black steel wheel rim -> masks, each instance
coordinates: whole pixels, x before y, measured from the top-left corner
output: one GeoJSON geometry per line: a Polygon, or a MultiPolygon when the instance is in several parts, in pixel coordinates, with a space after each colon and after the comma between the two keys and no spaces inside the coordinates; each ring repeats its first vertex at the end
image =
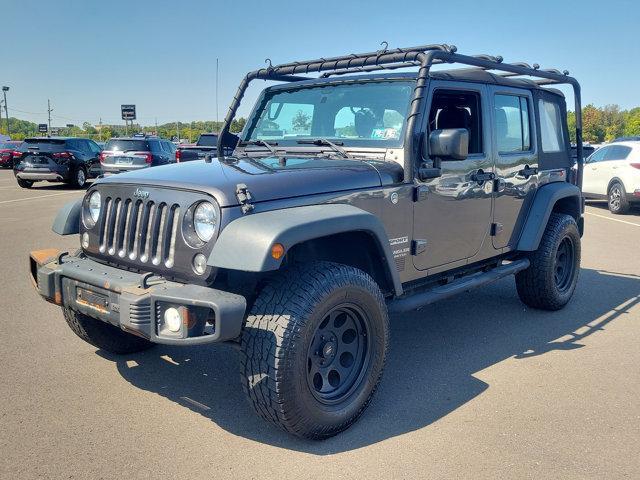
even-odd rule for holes
{"type": "Polygon", "coordinates": [[[315,331],[308,349],[306,370],[307,382],[310,390],[314,397],[320,402],[327,405],[333,405],[339,403],[349,397],[363,383],[370,361],[371,354],[370,341],[370,320],[363,310],[352,304],[345,303],[334,307],[325,315],[315,331]]]}
{"type": "Polygon", "coordinates": [[[561,242],[556,253],[554,276],[555,283],[558,289],[563,292],[569,289],[573,280],[575,268],[575,247],[572,241],[569,237],[565,237],[561,242]]]}

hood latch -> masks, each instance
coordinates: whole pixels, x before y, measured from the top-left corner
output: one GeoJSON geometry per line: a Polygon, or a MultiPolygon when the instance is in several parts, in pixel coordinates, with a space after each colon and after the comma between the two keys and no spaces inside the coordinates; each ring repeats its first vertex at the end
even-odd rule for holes
{"type": "Polygon", "coordinates": [[[246,185],[242,183],[236,185],[236,196],[239,203],[240,203],[243,214],[250,213],[254,209],[254,205],[251,204],[252,196],[246,185]]]}

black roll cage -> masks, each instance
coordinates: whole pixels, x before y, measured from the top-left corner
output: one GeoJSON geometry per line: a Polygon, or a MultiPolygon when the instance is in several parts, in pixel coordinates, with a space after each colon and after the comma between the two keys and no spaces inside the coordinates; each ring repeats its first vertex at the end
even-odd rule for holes
{"type": "MultiPolygon", "coordinates": [[[[420,139],[415,127],[419,116],[431,66],[441,64],[460,64],[476,67],[470,70],[494,70],[504,77],[534,77],[533,82],[540,86],[568,84],[573,87],[575,106],[577,158],[577,171],[576,183],[581,189],[583,173],[583,158],[581,104],[581,92],[579,82],[567,72],[554,69],[540,69],[538,64],[530,65],[522,62],[504,63],[502,57],[482,54],[470,56],[457,53],[457,46],[444,44],[435,44],[404,48],[387,49],[385,41],[385,48],[378,51],[305,61],[300,61],[273,66],[268,58],[267,67],[248,73],[241,82],[233,98],[220,133],[220,138],[224,138],[228,133],[232,122],[250,82],[256,79],[289,82],[311,80],[315,77],[302,76],[299,74],[322,73],[321,77],[412,67],[418,67],[416,83],[411,100],[407,123],[405,143],[407,153],[404,158],[404,182],[414,181],[414,159],[418,158],[420,139]]],[[[218,142],[217,154],[220,159],[224,159],[223,142],[218,142]]]]}

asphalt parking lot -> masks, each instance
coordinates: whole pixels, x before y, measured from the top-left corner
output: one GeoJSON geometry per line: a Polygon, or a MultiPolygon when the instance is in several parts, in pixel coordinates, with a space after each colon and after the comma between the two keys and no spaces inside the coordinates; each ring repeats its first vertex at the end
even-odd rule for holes
{"type": "Polygon", "coordinates": [[[140,354],[118,357],[97,350],[73,335],[64,322],[59,308],[40,300],[27,278],[27,252],[49,246],[72,250],[78,247],[77,237],[61,238],[50,230],[57,209],[83,193],[59,184],[38,184],[30,190],[19,189],[10,171],[0,171],[0,262],[2,266],[0,324],[0,477],[8,479],[49,478],[428,478],[640,478],[640,254],[640,212],[614,218],[603,205],[588,205],[579,285],[573,301],[564,311],[549,313],[527,309],[519,302],[512,278],[392,320],[392,346],[380,391],[361,420],[346,433],[322,443],[305,442],[287,435],[255,417],[240,388],[236,353],[231,346],[181,348],[160,346],[140,354]]]}

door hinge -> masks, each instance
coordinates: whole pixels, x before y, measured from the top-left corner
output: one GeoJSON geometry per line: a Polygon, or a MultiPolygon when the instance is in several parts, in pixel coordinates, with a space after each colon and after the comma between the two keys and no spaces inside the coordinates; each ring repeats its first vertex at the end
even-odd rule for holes
{"type": "Polygon", "coordinates": [[[236,189],[236,196],[239,203],[240,203],[243,214],[246,214],[250,212],[254,209],[254,206],[250,203],[252,199],[252,196],[246,184],[237,184],[236,189]]]}
{"type": "Polygon", "coordinates": [[[418,255],[422,253],[426,250],[427,246],[427,240],[423,239],[416,239],[412,241],[411,248],[411,254],[414,255],[418,255]]]}
{"type": "Polygon", "coordinates": [[[426,199],[428,195],[429,189],[426,185],[419,185],[415,187],[414,186],[413,196],[413,200],[414,202],[418,202],[422,201],[426,199]]]}
{"type": "Polygon", "coordinates": [[[503,232],[504,227],[502,223],[492,223],[491,226],[491,236],[496,236],[503,232]]]}

